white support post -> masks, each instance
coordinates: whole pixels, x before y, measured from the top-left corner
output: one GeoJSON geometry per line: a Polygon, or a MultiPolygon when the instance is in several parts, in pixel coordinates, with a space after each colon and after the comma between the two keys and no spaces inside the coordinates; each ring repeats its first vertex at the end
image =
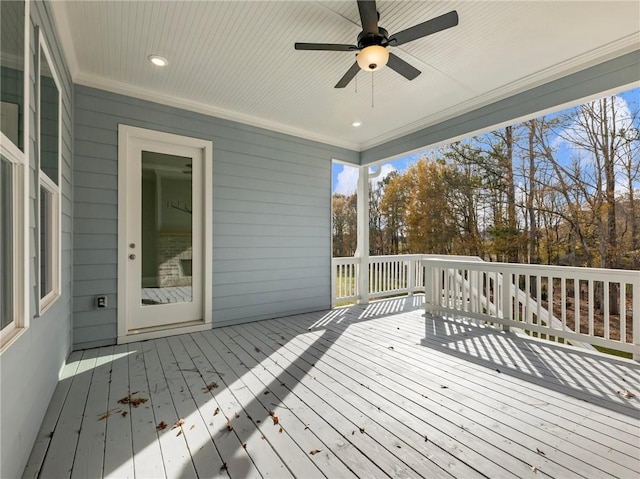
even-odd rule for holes
{"type": "MultiPolygon", "coordinates": [[[[417,259],[411,259],[406,262],[407,268],[407,279],[406,277],[408,292],[408,296],[413,296],[415,288],[415,278],[417,270],[417,265],[421,261],[417,259]]],[[[404,264],[402,262],[400,267],[404,268],[404,264]]]]}
{"type": "MultiPolygon", "coordinates": [[[[640,279],[636,279],[632,284],[633,289],[632,293],[633,297],[632,302],[632,313],[633,335],[632,340],[637,349],[633,354],[633,360],[640,362],[640,353],[637,352],[640,347],[640,279]]],[[[621,312],[621,316],[626,315],[626,304],[620,304],[621,312]]],[[[625,287],[624,282],[621,282],[621,287],[625,287]]]]}
{"type": "Polygon", "coordinates": [[[359,259],[357,270],[358,304],[368,304],[369,300],[369,186],[370,179],[376,178],[381,172],[380,166],[376,164],[375,171],[371,173],[368,166],[360,167],[357,188],[357,248],[355,256],[359,259]]]}

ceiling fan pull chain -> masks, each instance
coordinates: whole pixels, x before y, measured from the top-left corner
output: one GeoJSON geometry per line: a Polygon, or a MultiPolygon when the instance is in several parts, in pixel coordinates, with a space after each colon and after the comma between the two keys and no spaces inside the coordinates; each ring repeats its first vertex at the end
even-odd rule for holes
{"type": "Polygon", "coordinates": [[[371,75],[372,84],[371,95],[371,107],[374,108],[374,75],[372,70],[371,75]]]}

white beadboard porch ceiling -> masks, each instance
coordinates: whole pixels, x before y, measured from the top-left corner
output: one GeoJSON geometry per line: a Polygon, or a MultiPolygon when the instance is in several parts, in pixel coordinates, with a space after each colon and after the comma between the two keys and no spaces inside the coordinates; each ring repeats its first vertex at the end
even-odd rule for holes
{"type": "Polygon", "coordinates": [[[74,80],[78,83],[182,107],[354,149],[360,151],[538,85],[640,48],[640,1],[622,1],[384,1],[377,1],[381,26],[394,33],[454,9],[459,13],[459,26],[390,50],[423,71],[414,81],[408,81],[387,67],[373,74],[375,107],[371,108],[372,74],[360,72],[355,82],[340,90],[333,87],[354,61],[354,53],[294,51],[294,42],[355,43],[360,27],[356,0],[344,1],[53,1],[53,10],[74,80]],[[146,60],[151,53],[167,57],[170,66],[159,70],[146,60]],[[363,122],[360,128],[350,126],[355,120],[363,122]]]}

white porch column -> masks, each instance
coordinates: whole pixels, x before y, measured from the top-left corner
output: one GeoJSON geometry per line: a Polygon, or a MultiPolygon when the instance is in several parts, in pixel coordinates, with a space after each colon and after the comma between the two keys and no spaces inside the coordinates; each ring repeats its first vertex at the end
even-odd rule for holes
{"type": "Polygon", "coordinates": [[[368,281],[369,261],[369,194],[370,180],[380,175],[382,169],[377,164],[374,171],[370,173],[369,166],[360,167],[359,172],[357,188],[357,246],[355,257],[358,258],[357,274],[358,282],[358,304],[368,304],[369,300],[369,285],[368,281]]]}

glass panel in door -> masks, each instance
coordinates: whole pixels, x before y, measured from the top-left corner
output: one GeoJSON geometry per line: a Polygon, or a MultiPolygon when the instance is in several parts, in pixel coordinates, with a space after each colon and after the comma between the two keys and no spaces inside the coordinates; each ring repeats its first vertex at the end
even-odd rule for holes
{"type": "Polygon", "coordinates": [[[192,271],[193,249],[193,202],[192,179],[192,158],[183,157],[148,151],[142,151],[142,171],[141,262],[141,306],[193,302],[193,280],[192,271]]]}

